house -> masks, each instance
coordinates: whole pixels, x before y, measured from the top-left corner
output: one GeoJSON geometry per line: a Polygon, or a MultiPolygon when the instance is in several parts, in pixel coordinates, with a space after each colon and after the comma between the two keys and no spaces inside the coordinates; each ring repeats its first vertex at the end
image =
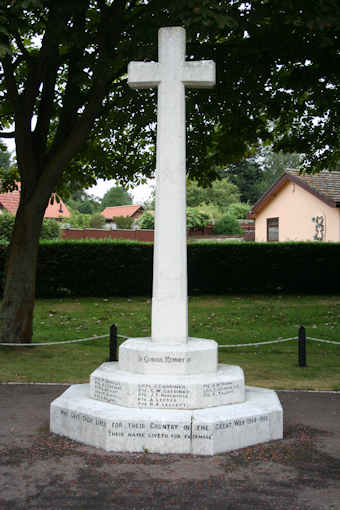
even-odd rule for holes
{"type": "MultiPolygon", "coordinates": [[[[70,213],[67,208],[67,207],[61,199],[60,197],[54,194],[53,196],[53,203],[49,202],[44,215],[45,218],[53,218],[60,221],[66,218],[70,218],[70,213]]],[[[20,196],[20,183],[18,183],[19,189],[11,192],[0,193],[0,214],[6,211],[15,215],[19,206],[20,196]]]]}
{"type": "Polygon", "coordinates": [[[131,218],[136,221],[144,212],[144,208],[140,205],[122,205],[120,206],[106,207],[101,213],[104,217],[108,228],[117,228],[113,221],[112,223],[112,218],[119,217],[131,218]]]}
{"type": "Polygon", "coordinates": [[[296,170],[287,170],[256,203],[248,214],[249,218],[255,219],[255,240],[259,242],[272,241],[310,241],[314,240],[323,241],[340,242],[340,172],[333,172],[323,171],[317,174],[301,174],[296,170]]]}

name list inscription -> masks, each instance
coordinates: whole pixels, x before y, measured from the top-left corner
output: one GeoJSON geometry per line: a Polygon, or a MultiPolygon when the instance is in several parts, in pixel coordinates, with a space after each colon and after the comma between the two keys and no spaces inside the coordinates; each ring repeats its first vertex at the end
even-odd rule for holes
{"type": "Polygon", "coordinates": [[[120,396],[122,389],[121,383],[117,381],[112,381],[95,377],[94,380],[94,398],[103,401],[109,402],[115,404],[121,403],[120,396]]]}
{"type": "Polygon", "coordinates": [[[137,395],[138,407],[144,408],[146,407],[167,408],[186,409],[190,394],[190,391],[186,385],[180,384],[139,384],[137,388],[137,395]]]}

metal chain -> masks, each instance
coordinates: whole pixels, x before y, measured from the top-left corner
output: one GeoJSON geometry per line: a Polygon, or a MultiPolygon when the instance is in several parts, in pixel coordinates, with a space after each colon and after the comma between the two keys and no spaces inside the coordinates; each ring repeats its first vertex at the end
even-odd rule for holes
{"type": "Polygon", "coordinates": [[[340,342],[334,341],[325,340],[313,338],[311,337],[305,337],[309,340],[325,343],[328,343],[336,345],[340,345],[340,342]]]}
{"type": "Polygon", "coordinates": [[[227,344],[219,345],[218,344],[218,348],[223,348],[240,347],[253,346],[271,344],[280,343],[289,341],[293,340],[297,340],[298,337],[290,337],[292,338],[274,340],[274,341],[261,342],[255,343],[239,344],[225,345],[227,344]]]}
{"type": "MultiPolygon", "coordinates": [[[[26,346],[30,347],[37,346],[44,346],[66,344],[76,343],[94,340],[105,338],[109,336],[109,334],[99,336],[91,337],[75,340],[52,342],[30,343],[0,343],[0,346],[7,346],[11,347],[18,346],[26,346]]],[[[232,344],[228,345],[226,344],[218,345],[218,348],[248,347],[255,347],[253,346],[272,344],[281,343],[293,340],[297,340],[299,337],[291,337],[286,339],[279,339],[271,341],[263,342],[252,343],[242,344],[232,344]]],[[[340,345],[340,342],[318,339],[310,337],[305,337],[309,340],[337,345],[340,345]]],[[[125,339],[130,338],[127,336],[118,334],[117,336],[125,339]]]]}

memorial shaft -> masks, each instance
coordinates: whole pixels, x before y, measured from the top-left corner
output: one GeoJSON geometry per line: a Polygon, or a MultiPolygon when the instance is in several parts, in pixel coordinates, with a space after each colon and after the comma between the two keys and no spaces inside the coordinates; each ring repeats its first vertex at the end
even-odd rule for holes
{"type": "Polygon", "coordinates": [[[178,37],[163,38],[170,33],[161,31],[159,43],[159,61],[161,65],[167,65],[167,75],[158,87],[156,182],[155,232],[152,313],[152,337],[153,341],[164,343],[179,343],[187,341],[188,331],[187,306],[187,263],[186,240],[186,167],[185,126],[185,92],[184,85],[179,74],[184,64],[185,54],[185,35],[182,31],[174,33],[178,37]]]}
{"type": "Polygon", "coordinates": [[[212,87],[215,81],[215,70],[213,62],[185,62],[185,30],[180,27],[160,28],[159,35],[159,63],[133,62],[129,64],[129,85],[136,88],[158,87],[156,182],[155,233],[153,277],[152,322],[152,342],[167,344],[186,343],[188,335],[186,221],[186,147],[185,124],[185,86],[194,87],[212,87]]]}

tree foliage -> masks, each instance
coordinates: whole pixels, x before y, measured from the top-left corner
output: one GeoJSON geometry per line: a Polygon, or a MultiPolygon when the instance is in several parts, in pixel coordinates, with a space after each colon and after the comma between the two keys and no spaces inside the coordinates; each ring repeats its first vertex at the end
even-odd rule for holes
{"type": "Polygon", "coordinates": [[[154,229],[154,214],[148,211],[144,211],[144,212],[140,217],[138,220],[138,227],[141,229],[154,229]]]}
{"type": "Polygon", "coordinates": [[[233,235],[242,234],[243,231],[238,221],[234,215],[230,214],[226,214],[217,221],[214,227],[214,234],[219,235],[233,235]]]}
{"type": "Polygon", "coordinates": [[[227,175],[231,182],[237,186],[240,191],[240,197],[242,202],[250,204],[254,204],[287,169],[302,169],[304,160],[303,155],[292,153],[274,152],[271,147],[261,147],[259,151],[252,157],[243,159],[242,161],[230,165],[221,171],[222,176],[227,175]]]}
{"type": "Polygon", "coordinates": [[[200,186],[196,181],[189,181],[187,184],[187,205],[190,207],[196,207],[205,204],[214,205],[222,209],[226,209],[231,203],[239,201],[240,195],[237,186],[229,181],[229,177],[224,178],[213,181],[210,186],[204,187],[200,186]]]}
{"type": "Polygon", "coordinates": [[[120,186],[116,186],[110,188],[105,194],[101,202],[101,208],[103,209],[107,207],[126,205],[132,204],[132,198],[126,189],[120,186]]]}
{"type": "MultiPolygon", "coordinates": [[[[12,213],[5,212],[0,215],[0,241],[7,243],[10,241],[15,222],[15,217],[12,213]]],[[[48,240],[55,239],[59,238],[60,234],[60,225],[55,219],[49,218],[45,218],[43,221],[40,238],[43,240],[48,240]]]]}
{"type": "Polygon", "coordinates": [[[118,229],[131,229],[132,226],[134,222],[134,219],[135,218],[118,216],[119,217],[113,217],[112,219],[113,223],[115,223],[118,229]]]}
{"type": "Polygon", "coordinates": [[[105,225],[105,218],[99,213],[95,213],[90,217],[89,226],[93,228],[99,229],[103,229],[105,225]]]}

